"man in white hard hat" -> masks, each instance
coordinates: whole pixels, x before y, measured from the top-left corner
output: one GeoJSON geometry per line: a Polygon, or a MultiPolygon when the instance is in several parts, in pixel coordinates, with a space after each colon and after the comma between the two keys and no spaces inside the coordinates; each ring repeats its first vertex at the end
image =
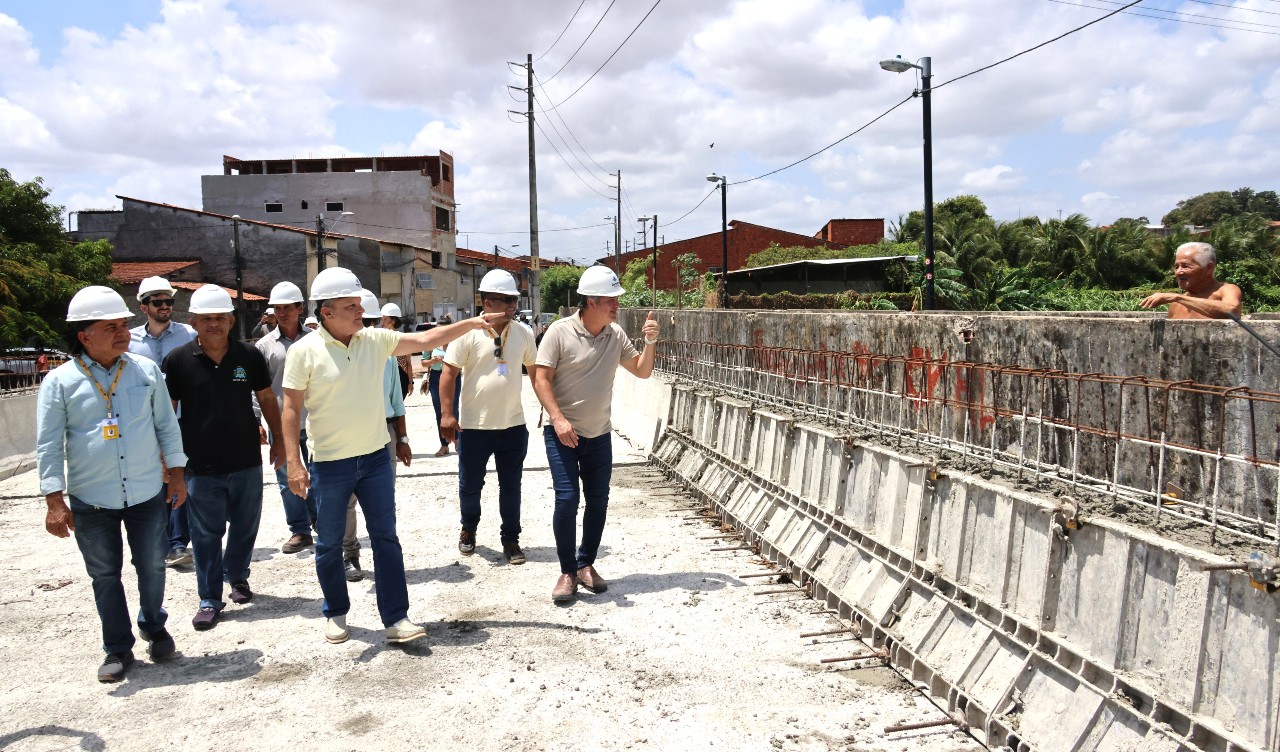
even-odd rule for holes
{"type": "Polygon", "coordinates": [[[307,409],[307,437],[313,463],[318,507],[316,554],[317,577],[324,595],[325,637],[331,643],[345,642],[349,636],[345,619],[350,607],[341,550],[348,500],[354,492],[364,513],[376,570],[375,592],[388,643],[403,643],[423,637],[426,630],[408,620],[408,597],[402,552],[396,531],[394,479],[385,449],[387,433],[381,389],[388,356],[418,352],[452,340],[466,332],[490,324],[484,316],[425,332],[399,333],[379,328],[363,328],[359,280],[346,268],[334,267],[321,271],[312,282],[310,296],[321,324],[316,332],[297,343],[287,354],[284,381],[284,434],[291,489],[301,497],[311,491],[311,479],[302,463],[297,439],[302,408],[307,409]]]}
{"type": "MultiPolygon", "coordinates": [[[[149,359],[160,365],[169,353],[195,339],[195,330],[188,325],[172,320],[176,291],[164,277],[152,276],[140,282],[137,298],[145,318],[144,323],[130,330],[129,352],[149,359]]],[[[165,563],[174,568],[191,564],[190,531],[187,509],[180,507],[170,510],[167,527],[168,550],[165,563]]]]}
{"type": "Polygon", "coordinates": [[[255,339],[261,338],[274,329],[277,325],[277,319],[274,307],[268,307],[261,316],[258,325],[254,327],[250,336],[255,339]]]}
{"type": "MultiPolygon", "coordinates": [[[[264,357],[271,375],[271,387],[279,409],[283,411],[283,379],[286,354],[293,345],[310,331],[299,324],[304,308],[304,299],[300,288],[292,282],[286,281],[277,284],[272,288],[268,302],[273,306],[277,322],[276,328],[256,341],[255,346],[264,357]]],[[[316,517],[316,502],[313,494],[301,498],[289,488],[286,465],[276,467],[276,478],[285,512],[286,522],[291,535],[280,549],[287,554],[297,553],[314,544],[312,533],[316,517]]],[[[310,467],[304,428],[299,438],[304,467],[310,467]]],[[[284,444],[282,436],[270,435],[269,440],[283,451],[284,444]]],[[[305,408],[299,424],[305,426],[305,408]]]]}
{"type": "Polygon", "coordinates": [[[572,601],[579,585],[597,593],[607,590],[607,583],[593,567],[606,519],[612,464],[611,429],[611,399],[616,370],[619,365],[641,380],[652,374],[659,328],[651,311],[642,329],[645,344],[642,354],[637,352],[624,330],[617,323],[618,297],[624,292],[615,273],[606,267],[596,265],[583,271],[578,288],[581,301],[576,315],[553,322],[539,346],[533,382],[549,424],[544,427],[544,436],[555,495],[553,526],[561,572],[552,594],[553,602],[572,601]],[[583,496],[586,502],[583,516],[581,545],[575,550],[578,506],[583,496]]]}
{"type": "MultiPolygon", "coordinates": [[[[401,462],[407,467],[411,465],[412,452],[407,434],[407,428],[399,368],[396,357],[387,357],[382,384],[382,394],[388,434],[386,448],[394,480],[397,462],[401,462]]],[[[359,561],[360,547],[357,524],[357,499],[354,493],[349,499],[343,543],[344,574],[348,582],[361,581],[365,577],[359,561]]],[[[366,289],[361,289],[362,320],[365,328],[380,326],[385,319],[376,296],[366,289]]]]}
{"type": "MultiPolygon", "coordinates": [[[[413,393],[413,369],[411,355],[396,356],[396,362],[399,369],[399,381],[403,398],[413,393]]],[[[380,320],[382,328],[399,331],[402,324],[402,313],[400,307],[394,303],[387,303],[380,308],[380,320]]]]}
{"type": "Polygon", "coordinates": [[[491,329],[469,332],[447,346],[440,384],[442,437],[458,445],[461,528],[458,546],[463,556],[475,553],[476,533],[481,517],[481,497],[489,457],[494,457],[499,486],[500,538],[505,559],[512,564],[523,564],[526,558],[519,544],[521,529],[521,478],[528,447],[528,433],[521,399],[522,383],[521,365],[533,369],[537,353],[532,332],[514,322],[513,316],[520,298],[514,277],[505,270],[492,270],[483,277],[478,290],[484,313],[498,315],[491,329]],[[459,374],[465,375],[460,397],[460,418],[454,418],[455,384],[459,374]]]}
{"type": "Polygon", "coordinates": [[[40,386],[37,407],[36,454],[40,488],[47,502],[46,531],[62,539],[74,534],[92,584],[106,656],[97,673],[99,682],[117,682],[134,662],[132,650],[135,641],[121,576],[123,564],[122,526],[137,577],[139,605],[137,624],[153,661],[170,657],[176,648],[166,628],[167,614],[162,605],[164,599],[167,501],[180,508],[185,500],[184,469],[186,462],[180,432],[159,365],[150,360],[127,353],[131,337],[126,322],[132,315],[119,294],[107,287],[91,286],[80,290],[68,304],[71,360],[50,372],[40,386]]]}
{"type": "MultiPolygon", "coordinates": [[[[199,631],[214,628],[226,604],[222,599],[224,581],[229,585],[229,600],[241,606],[254,597],[249,584],[250,564],[260,522],[262,498],[262,463],[258,421],[254,409],[255,396],[272,436],[281,435],[280,412],[271,389],[271,377],[265,358],[257,349],[231,336],[235,323],[234,304],[227,290],[211,284],[200,287],[191,295],[189,313],[198,338],[169,354],[164,362],[168,392],[175,405],[181,407],[179,422],[188,459],[186,476],[199,605],[191,624],[199,631]]],[[[273,466],[281,467],[282,445],[273,444],[268,452],[273,466]]]]}

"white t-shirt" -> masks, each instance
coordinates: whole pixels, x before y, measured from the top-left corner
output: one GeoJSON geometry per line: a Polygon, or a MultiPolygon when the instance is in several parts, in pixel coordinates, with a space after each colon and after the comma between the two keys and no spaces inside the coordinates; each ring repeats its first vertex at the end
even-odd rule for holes
{"type": "Polygon", "coordinates": [[[535,340],[531,332],[522,326],[508,324],[501,334],[505,375],[499,374],[499,364],[492,330],[472,330],[448,344],[444,358],[445,364],[462,369],[462,391],[459,404],[459,426],[464,430],[500,430],[526,424],[521,399],[522,380],[521,365],[533,366],[536,358],[535,340]]]}

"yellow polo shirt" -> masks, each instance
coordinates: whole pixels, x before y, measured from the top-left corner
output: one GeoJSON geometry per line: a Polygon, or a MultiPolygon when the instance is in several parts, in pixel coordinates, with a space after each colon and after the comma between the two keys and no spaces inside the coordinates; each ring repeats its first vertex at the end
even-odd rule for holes
{"type": "Polygon", "coordinates": [[[309,336],[300,339],[287,351],[282,384],[284,388],[304,391],[304,405],[307,411],[306,426],[309,450],[313,461],[330,461],[362,456],[385,448],[387,441],[383,387],[383,379],[388,357],[393,353],[400,340],[399,332],[378,328],[364,328],[355,333],[347,346],[337,340],[321,325],[309,336]]]}
{"type": "MultiPolygon", "coordinates": [[[[536,357],[535,339],[530,331],[521,325],[513,322],[508,324],[500,338],[504,343],[504,360],[507,365],[505,376],[499,374],[493,330],[474,330],[463,335],[449,344],[443,362],[462,370],[462,383],[459,424],[463,430],[497,430],[526,425],[521,399],[522,383],[521,365],[534,366],[536,357]]],[[[455,401],[460,397],[455,390],[455,401]]]]}

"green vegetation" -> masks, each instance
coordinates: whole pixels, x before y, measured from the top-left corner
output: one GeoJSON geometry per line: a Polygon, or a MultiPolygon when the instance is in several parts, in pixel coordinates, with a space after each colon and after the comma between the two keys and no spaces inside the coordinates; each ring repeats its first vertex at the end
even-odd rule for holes
{"type": "Polygon", "coordinates": [[[872,258],[887,256],[913,255],[918,252],[914,243],[897,243],[882,241],[882,243],[834,249],[823,246],[812,248],[802,246],[782,247],[776,243],[772,244],[766,249],[747,257],[746,269],[805,260],[872,258]]]}
{"type": "Polygon", "coordinates": [[[89,284],[107,284],[111,268],[111,244],[103,240],[74,244],[68,240],[62,226],[62,207],[46,203],[49,193],[40,178],[24,183],[16,182],[6,169],[0,168],[0,349],[24,346],[61,348],[65,346],[67,304],[77,290],[89,284]]]}
{"type": "Polygon", "coordinates": [[[585,267],[555,265],[543,271],[540,278],[542,301],[542,310],[554,311],[559,307],[573,307],[577,305],[577,286],[585,267]]]}

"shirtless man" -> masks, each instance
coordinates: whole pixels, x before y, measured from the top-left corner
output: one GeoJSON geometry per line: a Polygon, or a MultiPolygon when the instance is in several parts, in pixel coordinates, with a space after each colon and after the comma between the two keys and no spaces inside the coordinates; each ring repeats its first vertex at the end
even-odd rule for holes
{"type": "Polygon", "coordinates": [[[1217,261],[1214,249],[1209,243],[1191,242],[1180,245],[1175,255],[1174,274],[1183,293],[1154,293],[1141,302],[1142,308],[1153,308],[1168,304],[1168,319],[1201,319],[1239,317],[1241,309],[1242,290],[1236,285],[1217,281],[1214,276],[1214,269],[1217,261]]]}

